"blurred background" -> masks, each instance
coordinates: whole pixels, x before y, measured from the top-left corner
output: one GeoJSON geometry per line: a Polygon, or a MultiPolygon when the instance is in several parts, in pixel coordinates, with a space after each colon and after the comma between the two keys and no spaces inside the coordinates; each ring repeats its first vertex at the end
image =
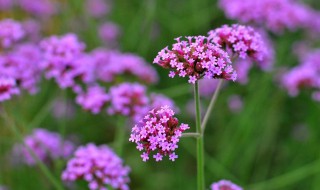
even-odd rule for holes
{"type": "MultiPolygon", "coordinates": [[[[265,23],[248,22],[250,24],[264,28],[274,48],[274,60],[273,69],[265,71],[255,67],[250,70],[246,84],[231,82],[223,87],[207,127],[205,137],[205,162],[206,186],[221,179],[227,179],[249,190],[299,190],[303,189],[318,190],[320,186],[320,103],[311,97],[313,88],[305,88],[295,97],[290,96],[281,82],[281,75],[302,62],[297,52],[299,47],[308,52],[320,47],[320,33],[310,33],[303,28],[287,29],[280,31],[269,30],[265,23]]],[[[11,18],[16,20],[34,22],[29,30],[41,33],[36,38],[69,33],[75,33],[86,45],[86,52],[101,47],[133,53],[142,57],[151,65],[158,52],[163,48],[174,43],[174,38],[181,36],[206,35],[208,31],[226,24],[243,23],[243,20],[228,16],[227,11],[219,6],[219,1],[209,0],[123,0],[103,1],[105,6],[90,5],[90,0],[69,0],[45,1],[25,0],[20,4],[6,7],[6,0],[0,0],[0,19],[11,18]],[[33,3],[38,4],[38,9],[31,6],[26,6],[33,3]],[[50,4],[41,8],[42,2],[50,2],[50,4]],[[102,32],[104,24],[106,32],[102,32]]],[[[16,123],[23,135],[30,134],[33,128],[40,127],[59,133],[79,145],[90,142],[112,145],[115,133],[114,118],[104,113],[94,115],[81,109],[74,101],[74,94],[68,90],[62,90],[51,80],[42,80],[39,92],[33,96],[27,93],[0,104],[0,108],[4,106],[10,116],[16,123]]],[[[196,154],[195,139],[184,138],[180,140],[178,152],[179,158],[175,162],[167,161],[158,162],[152,161],[145,163],[141,161],[140,154],[133,143],[126,143],[123,159],[125,163],[132,168],[130,188],[135,190],[196,189],[196,154]]],[[[9,190],[54,189],[42,174],[38,167],[21,164],[18,157],[13,156],[12,150],[18,139],[6,126],[6,122],[1,117],[0,124],[0,184],[9,190]]],[[[188,123],[194,130],[193,95],[192,85],[187,84],[185,79],[170,79],[167,71],[156,65],[152,65],[158,71],[160,81],[156,84],[148,85],[148,92],[157,92],[162,93],[173,99],[181,111],[177,116],[181,122],[188,123]]],[[[320,4],[318,0],[307,0],[305,1],[292,1],[309,7],[316,11],[320,11],[320,4]]],[[[59,177],[66,161],[58,160],[50,169],[59,177]]],[[[203,110],[207,107],[211,97],[204,96],[201,101],[203,110]]],[[[79,184],[79,189],[86,189],[86,185],[79,184]]],[[[204,84],[204,88],[211,88],[211,84],[204,84]]],[[[9,5],[14,0],[7,0],[9,5]]],[[[320,16],[313,19],[320,21],[320,16]]]]}

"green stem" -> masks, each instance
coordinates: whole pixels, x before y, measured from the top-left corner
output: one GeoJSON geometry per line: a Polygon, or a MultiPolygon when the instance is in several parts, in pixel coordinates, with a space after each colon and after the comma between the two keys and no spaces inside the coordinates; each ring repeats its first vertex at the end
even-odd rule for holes
{"type": "Polygon", "coordinates": [[[40,169],[52,184],[57,190],[64,190],[63,186],[59,183],[59,182],[53,175],[47,167],[39,158],[28,145],[24,143],[23,137],[13,120],[11,120],[4,107],[3,108],[3,116],[9,127],[11,131],[15,134],[19,141],[23,143],[29,153],[36,162],[40,169]]]}
{"type": "Polygon", "coordinates": [[[208,121],[210,115],[215,104],[216,100],[221,88],[223,81],[224,80],[220,79],[217,87],[213,95],[211,101],[210,99],[210,103],[203,120],[202,123],[201,128],[204,133],[205,129],[205,128],[208,121]]]}
{"type": "Polygon", "coordinates": [[[118,116],[117,121],[116,130],[114,142],[115,144],[115,148],[117,153],[119,157],[121,157],[123,153],[123,149],[125,144],[126,131],[126,127],[125,125],[126,121],[125,118],[119,117],[118,116]]]}
{"type": "Polygon", "coordinates": [[[199,92],[198,81],[197,81],[194,86],[194,94],[196,110],[196,132],[200,134],[200,135],[197,139],[197,190],[204,190],[205,188],[204,168],[204,143],[203,132],[201,128],[201,122],[200,103],[200,99],[199,92]]]}

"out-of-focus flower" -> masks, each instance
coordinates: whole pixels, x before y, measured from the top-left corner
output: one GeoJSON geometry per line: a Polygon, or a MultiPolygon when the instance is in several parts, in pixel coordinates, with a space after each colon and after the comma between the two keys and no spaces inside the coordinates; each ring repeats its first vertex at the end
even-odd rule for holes
{"type": "Polygon", "coordinates": [[[283,86],[287,89],[288,93],[292,96],[294,96],[298,95],[299,91],[302,87],[307,88],[309,88],[315,90],[313,93],[313,98],[318,101],[317,94],[319,93],[320,87],[320,66],[319,62],[320,58],[320,50],[314,50],[302,57],[301,64],[293,68],[287,72],[283,74],[281,81],[283,86]]]}
{"type": "Polygon", "coordinates": [[[0,34],[0,47],[4,48],[8,48],[10,47],[16,42],[20,40],[24,37],[25,33],[21,24],[18,22],[11,19],[5,19],[0,21],[0,29],[1,27],[0,34]]]}
{"type": "Polygon", "coordinates": [[[38,89],[37,85],[40,79],[41,73],[40,74],[39,64],[41,57],[40,51],[36,45],[30,44],[23,44],[16,47],[13,51],[6,54],[0,56],[0,75],[10,76],[15,79],[16,86],[26,90],[32,94],[36,93],[38,89]]]}
{"type": "Polygon", "coordinates": [[[67,181],[85,180],[88,184],[89,190],[107,190],[106,185],[110,186],[114,189],[119,190],[129,190],[128,184],[130,180],[129,176],[130,169],[128,166],[124,166],[122,159],[115,154],[112,149],[105,145],[97,146],[93,144],[87,144],[86,146],[82,146],[77,149],[74,154],[73,158],[69,160],[66,168],[62,174],[62,180],[67,181]]]}
{"type": "Polygon", "coordinates": [[[84,52],[85,47],[84,43],[80,42],[75,34],[67,34],[60,37],[56,36],[52,36],[41,41],[40,45],[43,55],[43,60],[40,66],[45,72],[47,79],[54,78],[58,85],[62,88],[73,88],[76,92],[79,87],[76,83],[75,79],[84,75],[81,71],[79,74],[79,68],[82,72],[84,69],[80,69],[82,63],[87,66],[85,71],[91,71],[90,67],[94,67],[94,64],[90,65],[86,59],[79,61],[78,60],[84,56],[84,52]]]}
{"type": "Polygon", "coordinates": [[[102,17],[108,14],[111,10],[111,4],[109,0],[108,1],[104,0],[86,0],[85,4],[85,9],[88,14],[93,17],[97,18],[102,17]]]}
{"type": "Polygon", "coordinates": [[[119,36],[120,36],[120,30],[119,26],[112,22],[106,22],[101,24],[98,30],[99,36],[100,38],[108,47],[117,45],[117,41],[119,36]]]}
{"type": "MultiPolygon", "coordinates": [[[[211,97],[215,91],[218,85],[219,81],[217,80],[205,79],[203,79],[199,81],[199,87],[200,95],[204,97],[211,97]]],[[[238,72],[237,73],[238,75],[238,72]]]]}
{"type": "Polygon", "coordinates": [[[220,6],[224,11],[228,18],[235,19],[243,23],[252,23],[258,26],[263,26],[268,29],[276,33],[280,33],[287,29],[291,30],[295,30],[299,28],[305,28],[309,30],[319,30],[320,23],[319,19],[320,17],[320,13],[307,6],[303,4],[298,1],[290,0],[261,0],[257,1],[253,0],[220,0],[220,6]]]}
{"type": "Polygon", "coordinates": [[[40,16],[41,18],[50,16],[56,13],[58,9],[57,10],[58,3],[57,1],[45,0],[35,0],[37,1],[31,0],[17,0],[18,5],[25,11],[31,14],[36,16],[40,16]]]}
{"type": "Polygon", "coordinates": [[[0,102],[11,99],[12,95],[20,94],[18,93],[20,92],[16,85],[16,82],[14,78],[4,76],[0,75],[0,102]]]}
{"type": "Polygon", "coordinates": [[[229,108],[232,112],[237,113],[241,111],[243,107],[243,103],[242,98],[238,95],[231,95],[228,99],[228,104],[229,108]]]}
{"type": "Polygon", "coordinates": [[[35,165],[37,161],[33,158],[32,154],[30,154],[29,150],[31,151],[42,161],[49,164],[56,159],[65,158],[69,157],[72,153],[74,149],[74,146],[72,142],[62,139],[58,133],[50,132],[44,129],[37,128],[33,130],[32,134],[25,137],[24,140],[24,145],[18,143],[14,148],[14,153],[20,157],[22,161],[29,165],[35,165]]]}
{"type": "Polygon", "coordinates": [[[217,182],[216,182],[211,185],[211,190],[242,190],[242,188],[237,185],[232,183],[231,181],[225,180],[221,180],[217,182]]]}
{"type": "Polygon", "coordinates": [[[105,82],[115,82],[119,76],[129,78],[129,79],[133,77],[144,83],[150,84],[151,83],[156,83],[158,80],[158,76],[156,70],[150,65],[141,57],[133,54],[125,53],[121,53],[116,51],[100,49],[98,49],[92,52],[92,56],[94,56],[96,60],[96,67],[97,75],[99,79],[105,82]]]}
{"type": "Polygon", "coordinates": [[[178,157],[174,151],[178,147],[177,143],[178,143],[182,134],[186,130],[190,127],[186,124],[181,123],[179,127],[179,121],[174,115],[174,111],[170,107],[166,106],[161,106],[163,107],[152,109],[141,121],[132,128],[132,132],[129,141],[136,143],[138,151],[144,151],[140,157],[145,161],[149,160],[149,155],[152,151],[157,152],[152,157],[157,161],[161,161],[164,156],[169,156],[169,159],[173,161],[178,157]]]}
{"type": "Polygon", "coordinates": [[[99,86],[92,86],[88,88],[87,92],[81,93],[79,93],[76,99],[76,102],[84,108],[82,109],[88,110],[95,114],[99,113],[101,110],[106,104],[110,99],[110,97],[105,91],[105,89],[99,86]]]}
{"type": "Polygon", "coordinates": [[[228,80],[236,80],[236,73],[232,67],[230,59],[227,53],[219,47],[213,43],[209,42],[207,38],[203,36],[190,36],[183,40],[179,39],[181,38],[176,38],[177,43],[173,44],[171,50],[167,47],[160,51],[154,60],[154,62],[164,68],[171,70],[169,76],[173,78],[177,75],[180,77],[189,77],[188,83],[194,83],[198,80],[202,78],[222,78],[228,80]]]}
{"type": "Polygon", "coordinates": [[[25,19],[22,23],[23,29],[25,30],[26,36],[28,39],[34,42],[38,42],[40,40],[41,34],[41,27],[39,23],[36,20],[30,19],[26,20],[25,19]]]}
{"type": "Polygon", "coordinates": [[[149,110],[153,109],[154,108],[158,108],[164,105],[166,105],[168,106],[176,112],[176,113],[179,112],[179,108],[175,105],[174,101],[168,97],[162,94],[152,93],[150,96],[149,110]]]}
{"type": "Polygon", "coordinates": [[[116,115],[117,114],[125,116],[129,116],[135,121],[139,120],[142,115],[147,112],[149,100],[146,93],[146,87],[137,83],[123,83],[121,84],[116,86],[112,86],[109,91],[110,100],[110,104],[108,108],[107,109],[108,114],[112,115],[116,115]]]}
{"type": "Polygon", "coordinates": [[[6,11],[10,10],[13,6],[14,5],[13,0],[0,0],[0,10],[5,11],[6,11]]]}

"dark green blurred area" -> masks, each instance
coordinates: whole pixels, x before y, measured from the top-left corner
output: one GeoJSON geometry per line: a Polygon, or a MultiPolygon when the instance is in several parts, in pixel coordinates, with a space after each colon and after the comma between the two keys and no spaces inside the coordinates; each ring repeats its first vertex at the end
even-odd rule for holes
{"type": "MultiPolygon", "coordinates": [[[[208,124],[205,136],[205,146],[206,156],[205,160],[206,184],[208,188],[211,183],[223,179],[231,180],[249,190],[320,190],[320,104],[312,100],[308,91],[303,92],[296,98],[289,97],[286,91],[280,87],[277,77],[280,68],[284,66],[293,66],[299,63],[297,58],[292,52],[292,44],[307,37],[301,32],[286,32],[280,36],[271,35],[274,44],[276,56],[275,70],[268,73],[256,70],[251,71],[248,85],[231,84],[222,90],[215,108],[208,124]],[[229,111],[227,104],[227,98],[233,94],[240,94],[244,100],[244,107],[242,112],[236,114],[229,111]]],[[[187,35],[204,35],[210,30],[223,24],[236,23],[226,19],[214,0],[114,0],[112,14],[105,20],[111,20],[120,25],[122,32],[122,36],[120,40],[120,49],[125,52],[132,52],[144,57],[150,64],[160,49],[173,43],[175,37],[187,35]]],[[[91,141],[97,144],[112,144],[115,128],[113,118],[105,114],[95,115],[82,111],[77,105],[75,117],[68,119],[55,119],[52,115],[52,110],[46,109],[55,96],[68,97],[68,101],[73,102],[74,95],[70,92],[62,92],[53,82],[43,81],[40,93],[34,96],[24,95],[4,104],[22,131],[27,134],[35,127],[42,127],[65,134],[68,137],[76,136],[80,145],[91,141]],[[61,126],[65,126],[65,132],[61,131],[61,126]],[[32,120],[34,125],[29,125],[32,120]]],[[[130,188],[134,190],[196,189],[196,152],[194,139],[185,138],[180,141],[178,153],[179,158],[176,162],[165,161],[157,163],[153,161],[145,163],[141,161],[140,156],[133,143],[127,143],[123,160],[132,168],[130,188]]],[[[0,120],[0,184],[8,186],[10,190],[53,189],[45,177],[37,167],[15,166],[11,164],[15,158],[11,156],[12,145],[18,140],[6,128],[4,122],[0,120]]],[[[83,15],[82,1],[76,0],[70,0],[63,13],[54,19],[57,24],[53,31],[57,34],[72,32],[77,33],[86,43],[89,51],[101,45],[96,33],[97,22],[83,15]],[[85,18],[87,22],[81,22],[85,18]]],[[[149,92],[158,91],[164,92],[173,98],[181,110],[178,117],[182,122],[189,123],[194,128],[193,116],[188,115],[186,106],[188,101],[193,99],[192,87],[185,89],[186,80],[167,78],[167,71],[155,66],[160,76],[160,84],[149,87],[149,92]]],[[[51,170],[59,177],[64,163],[59,163],[51,170]]],[[[309,0],[307,3],[316,8],[320,8],[318,0],[309,0]]],[[[203,105],[208,105],[209,100],[203,99],[203,105]]],[[[13,18],[20,18],[24,16],[12,14],[13,18]]]]}

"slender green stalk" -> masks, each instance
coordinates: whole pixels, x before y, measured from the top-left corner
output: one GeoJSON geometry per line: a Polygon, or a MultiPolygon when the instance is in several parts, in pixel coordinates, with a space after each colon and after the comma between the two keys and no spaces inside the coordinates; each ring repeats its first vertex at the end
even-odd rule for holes
{"type": "Polygon", "coordinates": [[[199,92],[198,81],[197,81],[194,86],[194,96],[195,100],[196,118],[196,132],[200,134],[200,135],[197,139],[197,190],[204,190],[205,188],[204,166],[204,140],[202,131],[201,126],[201,122],[200,103],[200,99],[199,92]]]}
{"type": "Polygon", "coordinates": [[[201,134],[199,133],[184,133],[183,132],[182,137],[193,137],[197,138],[201,136],[201,134]]]}
{"type": "Polygon", "coordinates": [[[211,113],[216,101],[218,95],[220,91],[223,81],[224,80],[220,79],[217,87],[213,95],[211,101],[210,99],[210,103],[203,120],[202,123],[201,128],[204,133],[205,128],[211,113]]]}
{"type": "Polygon", "coordinates": [[[27,150],[36,161],[36,162],[40,169],[52,184],[57,190],[64,190],[63,186],[58,182],[60,181],[56,179],[47,167],[39,158],[33,151],[29,146],[24,143],[22,134],[21,134],[16,125],[14,121],[10,118],[5,109],[4,107],[3,109],[3,116],[9,127],[12,132],[13,132],[20,142],[22,142],[24,146],[25,146],[27,150]]]}
{"type": "Polygon", "coordinates": [[[117,120],[116,130],[114,142],[115,144],[115,148],[118,155],[119,156],[121,157],[123,153],[123,149],[125,144],[126,130],[126,125],[125,127],[126,119],[122,117],[118,117],[117,120]]]}

